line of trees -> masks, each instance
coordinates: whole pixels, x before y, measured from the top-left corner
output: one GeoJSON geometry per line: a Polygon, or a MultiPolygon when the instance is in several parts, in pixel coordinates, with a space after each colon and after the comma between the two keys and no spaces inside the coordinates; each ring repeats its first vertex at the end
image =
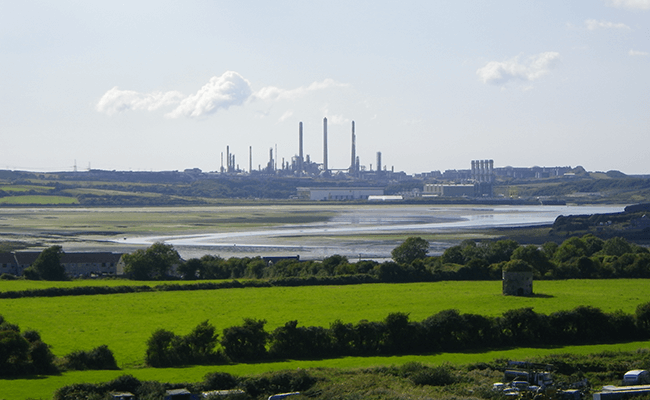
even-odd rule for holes
{"type": "Polygon", "coordinates": [[[125,258],[127,265],[126,270],[133,279],[160,279],[168,275],[172,265],[177,265],[177,271],[185,280],[210,279],[279,279],[295,277],[358,275],[369,275],[381,282],[400,282],[454,280],[501,280],[501,272],[506,263],[517,260],[528,264],[534,273],[535,279],[572,279],[650,278],[650,253],[647,248],[631,243],[619,237],[604,240],[590,234],[579,237],[571,237],[560,244],[548,242],[541,246],[531,245],[522,246],[514,240],[482,241],[466,240],[445,250],[441,256],[428,256],[429,242],[419,237],[410,237],[392,251],[392,260],[381,263],[369,260],[350,262],[345,256],[333,255],[325,258],[321,261],[287,259],[268,264],[261,257],[225,258],[207,255],[182,262],[176,251],[169,245],[157,243],[146,250],[139,250],[125,258]]]}
{"type": "MultiPolygon", "coordinates": [[[[335,254],[320,261],[289,258],[272,263],[258,257],[232,257],[227,259],[212,255],[182,260],[178,252],[169,244],[155,243],[146,249],[139,249],[132,253],[124,255],[125,272],[128,277],[135,280],[152,280],[175,279],[174,273],[187,280],[222,279],[261,279],[280,280],[289,278],[328,277],[356,275],[368,275],[365,281],[390,282],[406,282],[452,280],[499,280],[506,263],[516,260],[526,263],[532,269],[535,279],[600,279],[623,278],[650,278],[650,251],[646,248],[630,242],[620,237],[604,240],[590,234],[579,237],[570,237],[560,244],[549,242],[542,245],[521,245],[514,240],[482,241],[466,240],[455,246],[449,247],[439,256],[428,256],[429,242],[419,237],[410,237],[392,251],[392,260],[383,262],[368,260],[350,262],[347,257],[335,254]]],[[[63,252],[61,246],[51,246],[42,252],[32,266],[25,269],[24,274],[27,279],[40,280],[64,280],[68,279],[61,261],[63,252]]],[[[3,274],[2,278],[7,279],[9,275],[3,274]]]]}
{"type": "Polygon", "coordinates": [[[63,370],[112,369],[118,369],[117,365],[112,352],[106,345],[100,346],[90,351],[77,350],[59,359],[55,357],[51,351],[50,346],[43,342],[39,333],[34,330],[21,331],[18,325],[12,324],[7,321],[0,314],[0,377],[4,377],[29,374],[53,374],[63,370]]]}
{"type": "Polygon", "coordinates": [[[474,314],[462,314],[455,310],[444,310],[419,322],[409,320],[409,314],[399,312],[390,314],[382,321],[361,320],[357,324],[333,321],[328,328],[315,326],[301,327],[296,320],[290,321],[270,332],[265,331],[266,320],[245,319],[242,325],[224,329],[220,341],[215,327],[204,321],[185,337],[176,336],[172,332],[157,330],[148,341],[145,360],[148,365],[155,367],[167,367],[191,364],[205,364],[286,359],[316,359],[346,356],[370,356],[431,353],[506,347],[529,347],[621,342],[648,339],[650,335],[650,302],[638,306],[634,315],[620,312],[606,313],[592,306],[579,306],[572,310],[554,312],[548,315],[537,313],[531,308],[512,309],[495,318],[474,314]]]}

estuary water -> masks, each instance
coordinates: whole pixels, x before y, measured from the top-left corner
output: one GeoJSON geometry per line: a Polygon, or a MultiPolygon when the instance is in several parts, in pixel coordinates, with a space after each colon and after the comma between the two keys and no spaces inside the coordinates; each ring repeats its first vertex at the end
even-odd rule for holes
{"type": "MultiPolygon", "coordinates": [[[[370,234],[412,234],[440,233],[500,227],[515,227],[551,224],[560,215],[585,215],[621,212],[625,206],[612,205],[594,206],[434,206],[407,205],[381,206],[350,207],[342,210],[326,222],[282,225],[269,228],[258,228],[238,231],[206,232],[198,234],[143,236],[126,237],[115,241],[125,245],[150,245],[155,242],[162,242],[173,245],[183,258],[200,257],[206,254],[218,255],[222,257],[287,256],[299,255],[301,259],[319,259],[336,254],[346,256],[352,261],[359,259],[370,259],[383,260],[389,258],[391,250],[400,244],[401,240],[369,238],[370,234]]],[[[453,241],[431,242],[431,255],[440,254],[447,248],[458,243],[453,241]]]]}

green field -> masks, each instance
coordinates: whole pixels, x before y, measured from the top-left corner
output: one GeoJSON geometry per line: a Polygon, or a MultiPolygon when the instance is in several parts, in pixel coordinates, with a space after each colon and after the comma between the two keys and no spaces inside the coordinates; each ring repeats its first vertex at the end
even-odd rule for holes
{"type": "MultiPolygon", "coordinates": [[[[56,355],[62,356],[76,350],[88,350],[105,343],[114,353],[122,371],[69,372],[54,376],[0,381],[0,393],[11,393],[11,399],[49,398],[56,388],[78,382],[108,381],[122,374],[131,374],[140,379],[175,382],[200,381],[207,372],[222,371],[239,375],[260,373],[271,370],[317,367],[352,368],[417,361],[436,364],[447,362],[459,364],[491,360],[495,358],[521,359],[529,356],[566,352],[589,353],[607,350],[631,350],[650,347],[650,342],[554,348],[494,350],[482,353],[454,353],[392,357],[350,357],[326,360],[188,367],[176,369],[141,368],[146,341],[154,330],[162,328],[184,335],[203,320],[209,320],[218,330],[241,323],[243,317],[262,318],[268,321],[266,329],[270,331],[290,320],[297,319],[300,325],[327,326],[336,319],[355,323],[362,319],[382,321],[389,312],[408,312],[412,321],[420,321],[442,310],[454,308],[461,312],[496,316],[511,308],[533,307],[536,312],[543,313],[572,309],[580,305],[591,305],[608,312],[619,310],[633,314],[637,305],[649,301],[648,280],[570,280],[566,281],[537,281],[534,285],[536,297],[511,297],[501,296],[501,282],[450,282],[337,286],[228,289],[206,291],[156,292],[129,294],[0,300],[0,314],[23,329],[37,329],[56,355]]],[[[1,283],[0,290],[36,288],[96,284],[126,284],[118,280],[110,281],[79,281],[56,283],[13,281],[1,283]]],[[[144,282],[153,286],[161,282],[144,282]]]]}
{"type": "Polygon", "coordinates": [[[0,198],[0,204],[15,205],[63,205],[78,204],[78,200],[72,197],[60,196],[34,195],[24,195],[20,196],[12,196],[4,197],[0,198]]]}
{"type": "Polygon", "coordinates": [[[0,191],[17,193],[33,191],[38,192],[44,192],[53,191],[54,187],[45,186],[31,185],[0,185],[0,191]]]}
{"type": "Polygon", "coordinates": [[[620,280],[594,281],[571,280],[567,281],[535,281],[536,297],[513,297],[501,296],[501,282],[452,282],[334,286],[227,289],[204,291],[154,292],[129,294],[11,299],[0,300],[0,314],[23,329],[34,329],[40,332],[45,342],[53,346],[53,352],[60,357],[74,350],[87,350],[106,343],[114,352],[119,365],[123,367],[134,366],[142,363],[146,341],[154,330],[161,328],[185,335],[201,321],[208,320],[220,331],[224,328],[240,324],[244,317],[267,319],[267,332],[295,318],[303,326],[327,326],[336,319],[355,323],[363,319],[374,321],[383,320],[390,312],[407,312],[413,321],[420,321],[442,310],[455,308],[461,312],[495,316],[510,309],[533,307],[536,312],[546,314],[559,310],[568,310],[580,305],[591,305],[608,312],[619,310],[633,314],[637,305],[649,301],[648,280],[620,280]]]}
{"type": "MultiPolygon", "coordinates": [[[[20,280],[0,280],[0,292],[35,290],[51,288],[65,288],[82,287],[105,286],[111,287],[124,286],[147,286],[154,287],[159,285],[172,284],[179,284],[188,283],[176,280],[172,281],[139,281],[124,279],[109,279],[95,280],[85,279],[66,281],[39,281],[18,279],[20,280]]],[[[209,282],[216,283],[231,280],[208,280],[200,282],[209,282]]]]}

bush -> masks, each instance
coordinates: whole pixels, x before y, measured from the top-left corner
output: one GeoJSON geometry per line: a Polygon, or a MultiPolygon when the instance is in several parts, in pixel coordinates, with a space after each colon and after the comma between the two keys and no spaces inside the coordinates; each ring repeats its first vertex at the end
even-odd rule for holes
{"type": "Polygon", "coordinates": [[[106,345],[102,345],[90,351],[76,351],[69,354],[64,357],[63,367],[69,370],[114,370],[119,369],[113,354],[111,350],[106,345]]]}
{"type": "Polygon", "coordinates": [[[205,391],[216,390],[227,390],[231,389],[236,388],[238,383],[236,378],[230,374],[222,372],[213,372],[205,375],[203,383],[203,387],[205,391]]]}

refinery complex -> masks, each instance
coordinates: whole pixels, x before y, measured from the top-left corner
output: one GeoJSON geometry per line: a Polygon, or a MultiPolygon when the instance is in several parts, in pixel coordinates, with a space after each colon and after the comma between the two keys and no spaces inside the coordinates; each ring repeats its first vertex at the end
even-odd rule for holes
{"type": "MultiPolygon", "coordinates": [[[[316,188],[304,187],[298,189],[298,198],[325,199],[357,199],[384,195],[377,191],[377,184],[416,179],[422,180],[423,184],[418,195],[436,197],[493,197],[493,185],[498,177],[517,179],[535,179],[570,176],[572,168],[568,166],[560,167],[495,167],[493,159],[474,160],[468,161],[470,168],[466,170],[457,170],[433,171],[412,175],[388,167],[383,164],[381,151],[376,152],[375,164],[361,165],[357,151],[356,143],[355,122],[351,121],[350,146],[350,162],[348,168],[334,169],[328,165],[328,120],[324,117],[322,135],[322,159],[320,163],[313,160],[309,155],[304,155],[303,142],[303,123],[299,121],[297,142],[298,152],[288,162],[283,158],[278,166],[277,148],[270,148],[268,160],[264,166],[253,167],[253,148],[249,146],[248,163],[248,170],[242,169],[236,161],[236,157],[227,145],[225,153],[221,152],[221,168],[217,173],[221,175],[256,176],[265,176],[330,179],[336,181],[347,180],[354,181],[362,186],[352,188],[347,186],[344,193],[341,188],[332,188],[329,192],[323,187],[316,188]],[[372,182],[372,187],[363,187],[364,183],[372,182]]],[[[195,169],[186,171],[200,172],[195,169]]]]}
{"type": "MultiPolygon", "coordinates": [[[[277,148],[269,148],[269,155],[267,163],[263,166],[259,164],[257,168],[253,168],[253,148],[249,145],[248,162],[248,169],[242,168],[236,161],[236,155],[230,151],[230,147],[226,146],[226,151],[221,153],[221,165],[219,173],[224,174],[241,174],[307,177],[334,177],[338,176],[363,179],[373,179],[379,177],[390,179],[410,178],[405,172],[396,172],[394,167],[388,168],[382,162],[382,151],[377,151],[375,163],[366,165],[361,164],[356,149],[355,121],[351,121],[350,160],[349,167],[341,169],[334,169],[329,166],[328,159],[328,120],[323,118],[323,142],[322,159],[320,163],[311,159],[310,155],[304,155],[303,138],[303,123],[299,121],[298,130],[298,153],[287,162],[283,157],[278,166],[277,148]]],[[[562,176],[571,170],[571,166],[555,167],[527,167],[521,168],[507,167],[495,168],[493,159],[486,160],[471,160],[471,169],[424,172],[413,177],[420,178],[427,178],[458,181],[472,181],[484,183],[492,183],[495,176],[504,176],[523,179],[532,178],[546,178],[554,176],[562,176]]]]}

